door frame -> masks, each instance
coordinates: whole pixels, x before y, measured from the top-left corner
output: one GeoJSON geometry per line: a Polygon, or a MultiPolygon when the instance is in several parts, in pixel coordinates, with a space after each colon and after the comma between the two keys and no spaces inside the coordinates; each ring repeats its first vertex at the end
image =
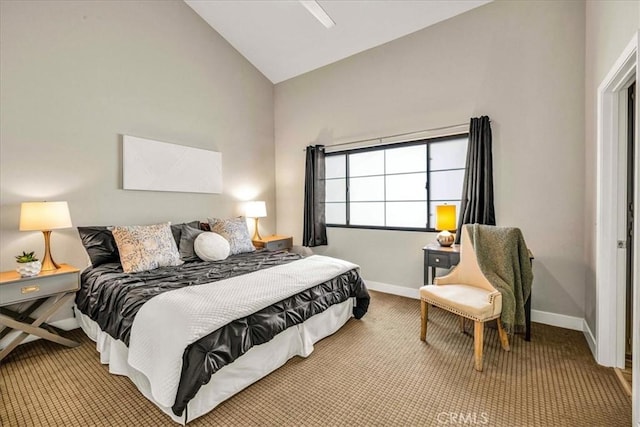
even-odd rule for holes
{"type": "MultiPolygon", "coordinates": [[[[626,264],[626,250],[617,247],[617,241],[625,240],[626,226],[622,220],[626,214],[626,192],[619,192],[620,186],[627,186],[619,172],[626,169],[623,156],[619,156],[622,149],[626,151],[626,138],[620,138],[626,131],[621,129],[619,101],[620,93],[634,80],[638,83],[638,51],[640,32],[636,32],[633,37],[598,88],[597,99],[597,156],[596,279],[596,359],[598,363],[607,366],[624,367],[625,311],[626,286],[624,269],[620,268],[626,264]]],[[[639,402],[640,390],[640,327],[634,327],[633,336],[633,376],[632,387],[633,411],[632,417],[634,426],[640,426],[640,406],[639,402]]],[[[636,257],[634,267],[633,290],[634,294],[633,309],[633,324],[639,325],[640,296],[639,283],[640,267],[636,257]]],[[[636,149],[634,178],[635,186],[634,205],[636,209],[640,200],[640,175],[638,171],[640,163],[640,149],[636,149]]],[[[636,125],[634,141],[638,148],[638,110],[636,97],[636,125]]],[[[634,254],[640,254],[640,238],[635,238],[634,243],[634,254]]],[[[640,230],[638,214],[634,217],[634,230],[640,230]]]]}

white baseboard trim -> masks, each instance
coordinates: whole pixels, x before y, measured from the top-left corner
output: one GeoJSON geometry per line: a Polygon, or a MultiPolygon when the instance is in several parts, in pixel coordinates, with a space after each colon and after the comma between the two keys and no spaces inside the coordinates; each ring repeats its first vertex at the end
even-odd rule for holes
{"type": "Polygon", "coordinates": [[[366,287],[371,290],[405,297],[415,299],[419,299],[419,289],[406,287],[378,282],[367,280],[365,278],[366,287]]]}
{"type": "MultiPolygon", "coordinates": [[[[534,322],[580,331],[584,331],[584,326],[586,323],[583,318],[536,310],[532,310],[531,315],[533,323],[534,322]]],[[[368,289],[381,292],[410,298],[419,299],[419,289],[406,287],[367,280],[365,280],[368,289]]]]}
{"type": "Polygon", "coordinates": [[[541,311],[531,309],[531,316],[532,322],[540,323],[572,330],[583,331],[583,325],[584,319],[577,317],[554,313],[541,311]]]}
{"type": "MultiPolygon", "coordinates": [[[[78,328],[79,325],[75,317],[69,317],[71,318],[62,319],[49,323],[51,325],[66,331],[78,328]]],[[[9,343],[13,340],[14,337],[18,335],[22,331],[12,331],[5,337],[0,341],[0,349],[4,348],[9,343]]],[[[42,338],[32,335],[30,335],[22,341],[20,345],[42,338]]]]}
{"type": "Polygon", "coordinates": [[[596,341],[594,336],[585,319],[583,322],[583,332],[586,340],[594,358],[597,362],[596,353],[596,341]]]}

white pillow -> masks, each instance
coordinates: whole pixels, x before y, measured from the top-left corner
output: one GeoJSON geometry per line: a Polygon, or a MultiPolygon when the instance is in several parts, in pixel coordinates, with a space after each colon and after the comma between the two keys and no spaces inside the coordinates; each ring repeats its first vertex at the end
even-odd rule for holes
{"type": "Polygon", "coordinates": [[[197,236],[194,242],[194,250],[199,258],[205,261],[213,261],[224,260],[229,256],[230,250],[230,244],[225,238],[218,234],[213,232],[203,232],[197,236]]]}

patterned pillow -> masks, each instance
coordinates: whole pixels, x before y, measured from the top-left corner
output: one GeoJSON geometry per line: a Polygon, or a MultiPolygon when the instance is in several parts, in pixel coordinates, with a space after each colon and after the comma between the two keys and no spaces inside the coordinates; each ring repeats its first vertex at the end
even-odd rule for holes
{"type": "Polygon", "coordinates": [[[255,247],[253,246],[246,222],[245,217],[239,217],[235,218],[227,219],[208,218],[209,224],[212,231],[219,234],[229,242],[230,248],[230,255],[255,251],[255,247]]]}
{"type": "Polygon", "coordinates": [[[169,223],[144,226],[114,226],[111,230],[119,250],[121,263],[125,273],[140,272],[166,266],[174,266],[183,264],[175,241],[173,237],[169,223]]]}

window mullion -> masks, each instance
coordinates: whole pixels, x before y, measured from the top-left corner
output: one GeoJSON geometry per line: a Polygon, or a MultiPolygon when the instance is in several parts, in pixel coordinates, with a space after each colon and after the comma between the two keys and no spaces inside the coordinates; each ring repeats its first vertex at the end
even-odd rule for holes
{"type": "Polygon", "coordinates": [[[427,219],[426,228],[429,229],[431,225],[430,220],[430,191],[429,187],[430,177],[430,144],[426,142],[426,180],[425,184],[426,196],[427,219]]]}
{"type": "Polygon", "coordinates": [[[345,163],[346,161],[345,168],[346,174],[345,187],[345,193],[346,191],[345,197],[346,221],[346,225],[350,225],[350,193],[349,189],[350,185],[350,181],[349,160],[349,155],[348,152],[345,156],[345,163]]]}
{"type": "Polygon", "coordinates": [[[385,228],[387,225],[387,196],[386,192],[387,186],[386,163],[386,159],[387,151],[383,149],[383,215],[385,228]]]}

